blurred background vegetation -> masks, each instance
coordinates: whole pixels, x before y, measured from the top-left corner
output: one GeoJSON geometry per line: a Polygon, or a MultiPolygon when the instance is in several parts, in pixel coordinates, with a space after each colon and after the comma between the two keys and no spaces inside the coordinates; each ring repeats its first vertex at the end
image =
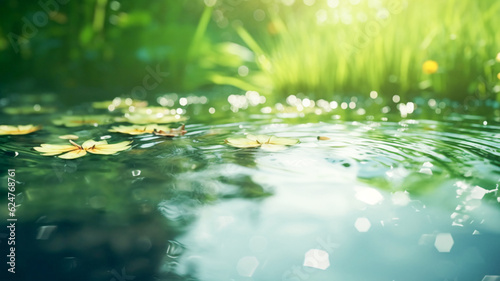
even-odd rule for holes
{"type": "Polygon", "coordinates": [[[335,96],[350,95],[369,96],[371,90],[389,98],[396,94],[405,99],[421,96],[431,96],[465,102],[469,99],[500,99],[500,16],[500,1],[492,0],[473,1],[461,0],[188,0],[121,1],[111,0],[46,0],[36,1],[0,0],[0,84],[0,93],[53,90],[66,100],[86,100],[109,99],[119,95],[142,99],[149,93],[204,91],[213,90],[215,85],[230,85],[243,90],[251,90],[281,98],[300,93],[312,98],[331,99],[335,96]]]}

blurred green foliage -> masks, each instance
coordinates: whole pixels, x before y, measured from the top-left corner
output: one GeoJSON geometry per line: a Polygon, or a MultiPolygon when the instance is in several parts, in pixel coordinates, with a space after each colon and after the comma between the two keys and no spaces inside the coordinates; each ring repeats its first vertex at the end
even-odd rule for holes
{"type": "Polygon", "coordinates": [[[266,10],[267,28],[250,30],[246,24],[236,28],[241,37],[257,55],[260,69],[267,73],[275,92],[287,95],[301,92],[312,98],[329,98],[333,95],[366,94],[376,91],[387,97],[397,94],[402,97],[412,98],[426,92],[435,97],[446,97],[456,100],[482,99],[493,98],[500,92],[500,81],[497,76],[500,71],[500,60],[495,58],[500,52],[500,34],[496,30],[500,24],[500,2],[489,0],[482,1],[432,0],[415,1],[407,0],[331,1],[274,1],[274,6],[269,4],[266,10]],[[439,66],[437,73],[425,73],[422,68],[424,61],[435,60],[439,66]]]}
{"type": "Polygon", "coordinates": [[[8,66],[0,69],[0,90],[35,90],[46,89],[85,93],[85,99],[108,98],[121,95],[143,98],[151,91],[191,91],[213,85],[230,85],[246,90],[255,90],[283,97],[300,92],[313,98],[331,98],[336,95],[367,94],[374,90],[387,97],[397,94],[403,98],[428,95],[462,101],[500,97],[500,59],[494,59],[500,51],[500,34],[496,30],[500,24],[500,2],[494,0],[474,1],[444,0],[355,0],[349,1],[327,0],[259,0],[160,0],[147,2],[106,0],[86,0],[82,1],[54,0],[30,1],[0,0],[0,64],[8,66]],[[429,60],[436,61],[439,67],[436,73],[425,73],[422,69],[423,63],[429,60]]]}
{"type": "MultiPolygon", "coordinates": [[[[143,98],[145,91],[178,90],[187,91],[215,83],[223,83],[224,78],[233,76],[237,68],[245,61],[253,60],[251,52],[236,44],[219,40],[216,31],[211,25],[212,8],[205,6],[204,1],[154,1],[150,2],[97,0],[75,1],[54,0],[36,1],[21,4],[20,1],[8,0],[1,3],[0,38],[0,63],[14,67],[1,69],[2,84],[18,83],[22,90],[32,87],[69,90],[77,88],[109,90],[115,94],[108,94],[108,99],[119,93],[143,98]]],[[[101,92],[95,93],[89,92],[86,100],[102,96],[101,92]]],[[[241,85],[242,81],[235,81],[241,85]]]]}

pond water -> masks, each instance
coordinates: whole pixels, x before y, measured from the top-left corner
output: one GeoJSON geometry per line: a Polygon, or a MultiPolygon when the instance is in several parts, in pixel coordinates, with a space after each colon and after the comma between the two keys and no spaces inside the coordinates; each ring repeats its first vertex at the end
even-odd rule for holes
{"type": "MultiPolygon", "coordinates": [[[[60,111],[42,115],[2,115],[2,124],[27,124],[30,123],[45,125],[43,129],[28,135],[0,136],[2,182],[7,182],[6,170],[15,168],[16,189],[16,276],[19,280],[500,280],[500,121],[489,116],[450,114],[429,117],[423,113],[402,119],[400,116],[341,118],[334,114],[267,113],[269,110],[235,112],[228,110],[214,114],[196,114],[197,110],[214,113],[209,105],[187,108],[186,135],[172,138],[148,134],[133,136],[107,132],[112,125],[65,127],[51,124],[51,121],[69,112],[60,111]],[[43,143],[61,144],[60,135],[74,134],[80,137],[76,141],[106,139],[110,143],[133,139],[132,149],[113,155],[92,155],[66,161],[55,156],[47,157],[31,149],[43,143]],[[228,137],[244,137],[245,134],[265,134],[298,139],[300,143],[280,151],[234,148],[224,143],[228,137]]],[[[87,105],[72,108],[71,112],[95,113],[87,105]]],[[[8,234],[4,225],[0,233],[2,235],[2,250],[8,234]]],[[[2,202],[7,202],[7,190],[2,188],[2,202]]],[[[2,212],[4,224],[8,214],[2,212]]]]}

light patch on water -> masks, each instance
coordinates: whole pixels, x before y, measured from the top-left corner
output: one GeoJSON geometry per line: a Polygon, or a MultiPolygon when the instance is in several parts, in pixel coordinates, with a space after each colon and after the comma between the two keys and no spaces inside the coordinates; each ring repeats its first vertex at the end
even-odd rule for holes
{"type": "Polygon", "coordinates": [[[367,187],[356,186],[354,189],[356,193],[355,196],[358,200],[367,204],[372,205],[378,204],[384,200],[384,198],[381,193],[377,190],[373,188],[367,187]]]}
{"type": "Polygon", "coordinates": [[[430,168],[434,166],[432,163],[428,162],[424,162],[422,166],[423,167],[430,168]]]}
{"type": "Polygon", "coordinates": [[[433,175],[433,173],[431,169],[429,168],[421,168],[419,171],[419,173],[430,175],[433,175]]]}
{"type": "Polygon", "coordinates": [[[157,141],[159,142],[154,142],[143,144],[138,147],[142,148],[147,148],[155,146],[155,145],[164,142],[162,141],[157,141]]]}
{"type": "Polygon", "coordinates": [[[160,138],[157,136],[149,136],[147,137],[142,138],[139,140],[144,141],[148,141],[160,138]]]}
{"type": "MultiPolygon", "coordinates": [[[[483,184],[476,180],[476,169],[467,180],[448,173],[453,167],[446,153],[456,151],[456,147],[448,144],[453,136],[439,141],[444,134],[426,120],[382,123],[353,122],[338,124],[309,124],[293,125],[280,123],[271,126],[268,119],[260,125],[252,125],[245,122],[221,125],[229,132],[234,129],[243,133],[266,133],[282,137],[299,138],[302,143],[278,152],[258,150],[242,150],[235,153],[222,144],[208,141],[194,148],[205,153],[210,165],[176,175],[176,187],[184,192],[194,192],[193,186],[210,196],[231,195],[215,203],[198,208],[195,220],[179,241],[190,247],[178,263],[185,269],[190,257],[197,255],[196,278],[209,281],[248,278],[259,279],[263,274],[273,280],[294,280],[294,269],[299,269],[308,274],[315,272],[323,275],[311,276],[310,280],[330,279],[352,280],[353,266],[366,268],[366,273],[357,273],[356,280],[365,280],[371,274],[381,277],[388,269],[375,268],[373,264],[382,263],[403,267],[408,263],[426,266],[436,264],[436,258],[432,254],[449,253],[437,255],[447,262],[463,252],[453,250],[455,237],[461,245],[466,240],[461,234],[479,239],[500,231],[496,223],[499,217],[498,211],[485,202],[485,188],[473,188],[483,184]],[[311,266],[306,266],[304,255],[309,250],[322,250],[334,258],[335,270],[320,270],[309,260],[311,266]],[[233,198],[247,183],[272,194],[258,200],[233,198]],[[417,173],[422,169],[429,169],[435,176],[431,177],[417,173]],[[248,262],[252,256],[257,259],[257,267],[248,262]],[[317,136],[328,136],[330,140],[317,141],[317,136]],[[429,139],[422,135],[421,126],[429,133],[429,139]],[[421,193],[417,188],[431,186],[421,193]],[[450,228],[448,234],[439,232],[450,228]],[[403,126],[407,131],[397,132],[403,126]]],[[[471,159],[478,159],[472,154],[459,154],[464,156],[464,165],[471,159]]],[[[307,105],[313,101],[301,99],[299,103],[307,105]]],[[[423,279],[431,277],[432,273],[422,273],[423,279]]],[[[181,211],[173,209],[166,214],[172,215],[181,211]]],[[[169,208],[166,203],[162,205],[162,212],[169,208]]],[[[395,280],[403,279],[396,275],[390,277],[395,280]]],[[[463,140],[460,145],[470,145],[463,140]]],[[[484,249],[478,249],[485,256],[484,249]]],[[[182,220],[183,214],[176,221],[182,220]]]]}
{"type": "Polygon", "coordinates": [[[410,172],[406,169],[402,167],[393,168],[391,167],[392,168],[385,173],[388,178],[390,178],[391,181],[401,182],[403,180],[408,176],[410,172]]]}
{"type": "Polygon", "coordinates": [[[500,281],[500,275],[485,275],[481,281],[500,281]]]}
{"type": "Polygon", "coordinates": [[[53,232],[58,227],[55,225],[45,225],[47,226],[42,226],[38,228],[38,232],[36,238],[38,240],[47,240],[53,232]]]}
{"type": "Polygon", "coordinates": [[[318,269],[325,270],[330,266],[329,254],[325,251],[320,249],[309,249],[305,254],[305,256],[303,266],[310,267],[318,269]]]}
{"type": "Polygon", "coordinates": [[[406,206],[411,201],[410,198],[409,193],[406,191],[397,191],[392,194],[391,199],[394,205],[402,206],[406,206]]]}
{"type": "Polygon", "coordinates": [[[482,199],[488,191],[488,190],[485,189],[481,187],[477,186],[476,186],[471,190],[470,194],[470,198],[475,199],[482,199]]]}
{"type": "Polygon", "coordinates": [[[371,224],[368,218],[364,217],[359,217],[361,218],[357,218],[354,225],[356,229],[360,232],[366,232],[371,228],[371,224]]]}
{"type": "Polygon", "coordinates": [[[454,244],[454,241],[452,235],[449,233],[440,233],[436,235],[434,246],[440,252],[450,252],[454,244]]]}

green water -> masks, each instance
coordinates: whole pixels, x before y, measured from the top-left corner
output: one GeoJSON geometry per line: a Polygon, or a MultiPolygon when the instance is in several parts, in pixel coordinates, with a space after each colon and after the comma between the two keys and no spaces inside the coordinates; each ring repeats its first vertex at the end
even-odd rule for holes
{"type": "MultiPolygon", "coordinates": [[[[393,108],[390,114],[381,114],[383,106],[367,102],[358,104],[356,109],[336,109],[330,112],[278,111],[269,103],[238,110],[230,105],[225,98],[180,107],[189,119],[185,121],[187,134],[172,139],[150,134],[132,136],[107,132],[116,123],[94,126],[65,127],[53,125],[51,121],[67,114],[106,114],[114,116],[120,113],[94,109],[88,103],[65,107],[48,100],[41,107],[55,106],[57,111],[45,114],[1,115],[1,124],[42,124],[44,129],[28,135],[0,136],[2,179],[2,201],[7,207],[7,170],[16,169],[16,278],[22,280],[344,280],[500,280],[500,227],[499,188],[500,180],[500,121],[491,114],[497,104],[491,104],[466,116],[456,108],[444,113],[450,105],[433,107],[433,102],[416,102],[418,111],[403,118],[393,108]],[[32,148],[44,143],[64,144],[58,135],[79,135],[78,144],[88,139],[104,139],[111,143],[132,139],[132,148],[114,155],[89,155],[73,160],[42,156],[32,148]],[[243,137],[248,133],[300,139],[300,143],[285,150],[273,152],[257,148],[241,149],[230,147],[223,142],[227,137],[243,137]],[[330,139],[318,141],[318,135],[330,139]]],[[[3,101],[3,108],[26,105],[12,97],[3,101]]],[[[2,227],[2,250],[8,232],[2,227]]],[[[7,220],[8,211],[2,208],[2,224],[7,220]]]]}

